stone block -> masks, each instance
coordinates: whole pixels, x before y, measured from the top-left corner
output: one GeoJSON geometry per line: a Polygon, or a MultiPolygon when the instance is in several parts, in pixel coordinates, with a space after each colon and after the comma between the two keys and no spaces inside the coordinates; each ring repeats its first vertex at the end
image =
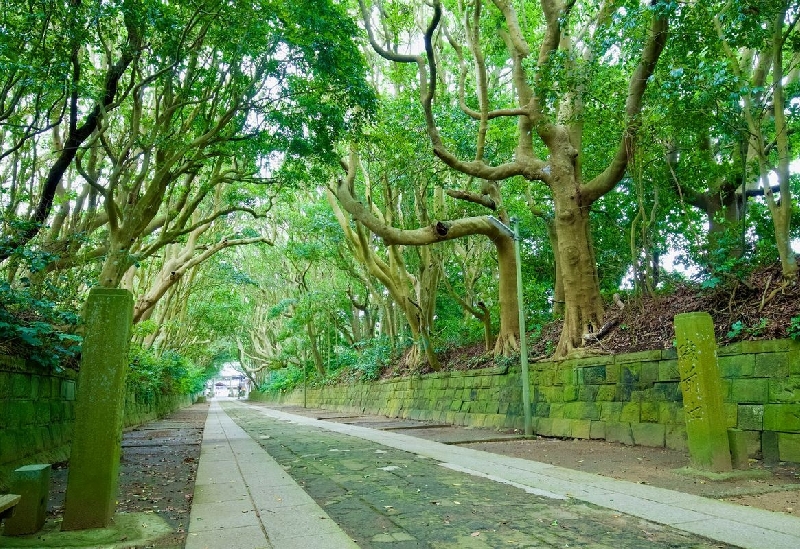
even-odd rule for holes
{"type": "Polygon", "coordinates": [[[731,454],[731,458],[732,468],[741,470],[749,468],[747,438],[743,430],[730,428],[728,432],[729,445],[731,454]]]}
{"type": "Polygon", "coordinates": [[[736,355],[720,356],[718,359],[722,378],[730,378],[749,377],[754,376],[756,355],[748,354],[750,355],[736,355]]]}
{"type": "Polygon", "coordinates": [[[11,376],[11,397],[15,399],[28,399],[32,398],[31,391],[31,378],[30,374],[14,373],[11,376]]]}
{"type": "Polygon", "coordinates": [[[42,397],[40,388],[42,376],[35,375],[31,375],[30,378],[31,387],[30,392],[30,398],[36,401],[40,400],[42,397]]]}
{"type": "Polygon", "coordinates": [[[588,420],[579,419],[571,420],[571,435],[573,438],[584,439],[589,439],[591,431],[591,425],[592,421],[588,420]]]}
{"type": "Polygon", "coordinates": [[[551,404],[547,402],[536,402],[532,404],[533,412],[533,416],[544,417],[549,417],[551,404]]]}
{"type": "Polygon", "coordinates": [[[598,366],[593,366],[581,368],[578,371],[578,383],[583,385],[602,384],[606,382],[606,374],[607,370],[605,365],[600,365],[598,366]]]}
{"type": "Polygon", "coordinates": [[[20,452],[22,448],[18,441],[18,431],[15,429],[7,429],[9,428],[0,430],[0,464],[10,463],[22,457],[20,452]]]}
{"type": "Polygon", "coordinates": [[[590,426],[590,439],[606,439],[606,421],[591,421],[590,426]]]}
{"type": "Polygon", "coordinates": [[[632,437],[635,445],[654,447],[664,447],[666,438],[666,426],[658,423],[632,423],[631,426],[632,437]]]}
{"type": "Polygon", "coordinates": [[[60,392],[62,400],[69,401],[74,401],[76,397],[76,382],[73,380],[61,380],[60,392]]]}
{"type": "Polygon", "coordinates": [[[615,363],[605,365],[606,371],[605,375],[607,384],[615,384],[619,382],[620,378],[620,366],[615,363]]]}
{"type": "Polygon", "coordinates": [[[606,422],[606,440],[610,442],[617,442],[632,446],[634,443],[630,423],[624,422],[606,422]]]}
{"type": "Polygon", "coordinates": [[[785,402],[789,403],[794,402],[800,402],[800,376],[794,375],[789,375],[788,377],[780,378],[773,378],[769,379],[769,402],[775,403],[785,402]]]}
{"type": "Polygon", "coordinates": [[[664,360],[668,360],[677,359],[677,349],[674,347],[670,347],[670,348],[662,350],[661,353],[661,359],[664,360]]]}
{"type": "Polygon", "coordinates": [[[641,404],[638,402],[630,402],[624,404],[620,413],[619,422],[635,423],[639,423],[641,416],[641,404]]]}
{"type": "Polygon", "coordinates": [[[658,381],[659,361],[642,362],[639,378],[639,382],[644,386],[649,386],[658,381]]]}
{"type": "Polygon", "coordinates": [[[616,386],[612,385],[602,385],[597,387],[597,392],[596,396],[595,401],[599,402],[614,401],[616,396],[616,386]]]}
{"type": "Polygon", "coordinates": [[[51,420],[50,407],[50,403],[47,401],[37,401],[34,406],[35,410],[35,424],[40,425],[45,425],[49,424],[51,420]]]}
{"type": "Polygon", "coordinates": [[[685,423],[683,408],[679,403],[671,402],[658,402],[659,412],[659,417],[658,422],[664,424],[673,424],[684,425],[685,423]]]}
{"type": "Polygon", "coordinates": [[[793,404],[768,404],[764,406],[764,419],[763,426],[765,430],[772,431],[800,431],[800,402],[793,404]]]}
{"type": "Polygon", "coordinates": [[[563,388],[563,402],[573,402],[578,400],[579,394],[579,385],[565,385],[563,388]]]}
{"type": "Polygon", "coordinates": [[[769,380],[765,378],[752,378],[750,379],[735,379],[731,380],[731,385],[730,400],[735,403],[744,404],[744,403],[763,404],[768,401],[769,389],[769,380]]]}
{"type": "Polygon", "coordinates": [[[754,376],[759,377],[786,378],[789,374],[788,352],[772,352],[770,353],[762,353],[755,355],[755,363],[754,376]]]}
{"type": "Polygon", "coordinates": [[[586,402],[595,402],[599,399],[597,397],[601,388],[608,386],[594,385],[581,385],[579,388],[578,400],[586,402]]]}
{"type": "Polygon", "coordinates": [[[559,384],[568,385],[577,385],[577,369],[573,367],[564,367],[562,366],[559,371],[557,381],[558,379],[559,384]]]}
{"type": "Polygon", "coordinates": [[[678,381],[671,381],[667,382],[659,382],[654,384],[653,389],[653,398],[658,401],[679,402],[683,402],[683,395],[678,381]]]}
{"type": "Polygon", "coordinates": [[[738,405],[737,422],[737,427],[742,430],[762,430],[764,422],[764,405],[758,405],[740,404],[738,405]]]}
{"type": "Polygon", "coordinates": [[[759,458],[761,455],[761,431],[744,431],[745,436],[747,445],[747,454],[749,458],[759,458]]]}
{"type": "Polygon", "coordinates": [[[564,418],[553,418],[552,429],[552,435],[557,437],[568,438],[572,436],[572,420],[564,418]]]}
{"type": "Polygon", "coordinates": [[[685,426],[681,425],[666,425],[666,431],[665,444],[667,448],[680,451],[688,451],[688,439],[685,426]]]}
{"type": "Polygon", "coordinates": [[[654,361],[658,361],[662,358],[662,354],[661,350],[648,350],[618,355],[616,358],[616,364],[622,364],[631,362],[654,361]]]}
{"type": "Polygon", "coordinates": [[[800,344],[799,344],[792,347],[788,354],[787,358],[789,370],[790,375],[800,375],[800,344]]]}
{"type": "Polygon", "coordinates": [[[9,398],[11,394],[11,374],[7,372],[0,371],[0,399],[4,400],[9,398]]]}
{"type": "Polygon", "coordinates": [[[763,463],[768,466],[775,465],[779,462],[780,458],[778,439],[778,433],[774,431],[766,430],[762,432],[761,441],[761,451],[763,463]]]}
{"type": "Polygon", "coordinates": [[[579,419],[598,420],[600,417],[600,408],[596,403],[586,402],[576,402],[574,403],[569,403],[564,405],[564,417],[570,419],[579,419]]]}
{"type": "Polygon", "coordinates": [[[678,361],[676,360],[663,360],[658,363],[658,381],[664,382],[667,381],[680,381],[680,375],[678,367],[678,361]]]}
{"type": "Polygon", "coordinates": [[[50,474],[51,466],[47,464],[35,464],[18,468],[11,475],[10,487],[11,492],[22,496],[13,517],[6,519],[4,534],[12,536],[32,534],[40,530],[45,522],[50,482],[50,474]]]}
{"type": "Polygon", "coordinates": [[[778,449],[780,462],[781,461],[800,463],[800,434],[796,433],[778,433],[778,449]]]}
{"type": "Polygon", "coordinates": [[[741,350],[743,354],[750,353],[756,354],[763,353],[775,353],[788,351],[792,346],[792,340],[786,339],[769,339],[767,340],[746,340],[741,342],[741,350]]]}
{"type": "Polygon", "coordinates": [[[604,402],[600,404],[601,414],[599,419],[609,422],[619,422],[623,404],[622,402],[604,402]]]}
{"type": "Polygon", "coordinates": [[[726,428],[736,428],[738,419],[738,406],[733,403],[724,403],[723,408],[725,415],[725,424],[726,428]]]}
{"type": "Polygon", "coordinates": [[[658,402],[654,402],[650,400],[644,400],[641,402],[640,415],[640,422],[645,423],[657,423],[659,420],[660,407],[658,402]]]}
{"type": "Polygon", "coordinates": [[[553,436],[553,419],[548,417],[539,417],[537,420],[537,426],[536,430],[537,434],[544,436],[553,436]]]}

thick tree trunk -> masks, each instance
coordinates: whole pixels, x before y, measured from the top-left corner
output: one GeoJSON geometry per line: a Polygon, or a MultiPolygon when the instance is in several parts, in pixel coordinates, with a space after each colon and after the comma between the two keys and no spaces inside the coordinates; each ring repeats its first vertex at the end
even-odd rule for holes
{"type": "Polygon", "coordinates": [[[518,340],[519,336],[519,311],[517,293],[517,285],[516,262],[513,239],[504,235],[500,235],[493,240],[497,251],[499,270],[500,329],[495,344],[494,352],[495,356],[508,356],[517,352],[519,348],[518,340]]]}
{"type": "Polygon", "coordinates": [[[565,304],[564,313],[564,326],[555,354],[556,358],[566,356],[572,351],[583,346],[583,336],[587,333],[593,333],[602,327],[604,309],[600,293],[599,282],[589,228],[589,208],[582,205],[578,184],[571,166],[556,173],[557,164],[554,160],[554,184],[551,186],[555,210],[555,227],[558,241],[557,262],[560,267],[565,304]]]}

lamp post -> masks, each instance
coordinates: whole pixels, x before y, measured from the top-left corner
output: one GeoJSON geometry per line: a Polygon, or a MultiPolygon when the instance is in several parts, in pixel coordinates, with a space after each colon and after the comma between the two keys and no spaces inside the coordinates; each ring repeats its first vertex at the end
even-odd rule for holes
{"type": "Polygon", "coordinates": [[[515,217],[511,219],[511,223],[514,228],[513,231],[498,219],[492,216],[488,216],[488,220],[504,234],[512,238],[514,242],[517,282],[517,293],[519,317],[520,341],[520,357],[523,407],[524,415],[524,430],[525,436],[533,436],[530,395],[529,368],[527,343],[521,270],[521,261],[519,229],[519,220],[515,217]]]}

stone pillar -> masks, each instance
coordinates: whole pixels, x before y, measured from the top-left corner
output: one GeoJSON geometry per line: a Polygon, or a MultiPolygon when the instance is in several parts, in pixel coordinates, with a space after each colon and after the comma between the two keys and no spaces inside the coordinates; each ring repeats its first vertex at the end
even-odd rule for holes
{"type": "Polygon", "coordinates": [[[133,306],[132,294],[128,290],[96,288],[90,291],[85,310],[85,334],[77,390],[74,427],[62,530],[75,530],[106,527],[114,514],[118,483],[121,437],[124,406],[124,380],[127,367],[133,306]]]}
{"type": "Polygon", "coordinates": [[[6,520],[4,534],[8,536],[31,534],[39,531],[45,523],[47,504],[49,493],[51,464],[34,464],[18,468],[11,474],[10,487],[12,493],[20,495],[21,499],[12,517],[6,520]]]}
{"type": "Polygon", "coordinates": [[[722,382],[717,359],[713,322],[709,313],[697,312],[676,315],[674,322],[677,341],[678,361],[690,457],[694,468],[716,472],[726,472],[732,469],[727,430],[721,388],[722,382]]]}

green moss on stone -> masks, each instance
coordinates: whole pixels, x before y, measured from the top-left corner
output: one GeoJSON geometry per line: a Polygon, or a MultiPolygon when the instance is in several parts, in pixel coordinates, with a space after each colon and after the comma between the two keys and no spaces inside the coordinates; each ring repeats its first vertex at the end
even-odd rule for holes
{"type": "Polygon", "coordinates": [[[617,442],[629,445],[633,445],[633,438],[630,423],[624,422],[606,422],[606,439],[610,442],[617,442]]]}
{"type": "Polygon", "coordinates": [[[680,381],[680,375],[677,360],[663,360],[658,363],[658,381],[664,382],[667,381],[680,381]]]}
{"type": "Polygon", "coordinates": [[[590,426],[590,439],[606,439],[606,421],[591,421],[590,426]]]}
{"type": "Polygon", "coordinates": [[[636,402],[631,402],[624,404],[620,413],[619,422],[634,422],[639,423],[641,416],[641,407],[640,403],[636,402]]]}
{"type": "Polygon", "coordinates": [[[737,423],[737,427],[742,430],[762,430],[764,422],[764,405],[757,405],[745,404],[743,405],[738,405],[737,423]]]}
{"type": "Polygon", "coordinates": [[[750,377],[754,375],[756,359],[755,355],[738,355],[720,356],[718,360],[722,378],[729,378],[750,377]]]}
{"type": "Polygon", "coordinates": [[[731,385],[730,398],[731,401],[742,404],[747,403],[762,404],[768,402],[769,388],[768,379],[764,378],[753,378],[751,379],[736,379],[730,380],[731,385]]]}
{"type": "Polygon", "coordinates": [[[785,378],[789,375],[788,352],[774,352],[772,353],[762,353],[755,355],[755,364],[754,375],[759,377],[785,378]]]}
{"type": "Polygon", "coordinates": [[[782,461],[800,463],[800,434],[796,433],[778,433],[778,445],[779,459],[782,461]]]}
{"type": "Polygon", "coordinates": [[[666,426],[661,424],[653,423],[631,423],[631,430],[634,444],[637,445],[653,447],[664,447],[666,438],[666,426]]]}
{"type": "Polygon", "coordinates": [[[800,431],[800,403],[792,404],[768,404],[764,406],[764,421],[763,426],[764,430],[773,431],[800,431]]]}

